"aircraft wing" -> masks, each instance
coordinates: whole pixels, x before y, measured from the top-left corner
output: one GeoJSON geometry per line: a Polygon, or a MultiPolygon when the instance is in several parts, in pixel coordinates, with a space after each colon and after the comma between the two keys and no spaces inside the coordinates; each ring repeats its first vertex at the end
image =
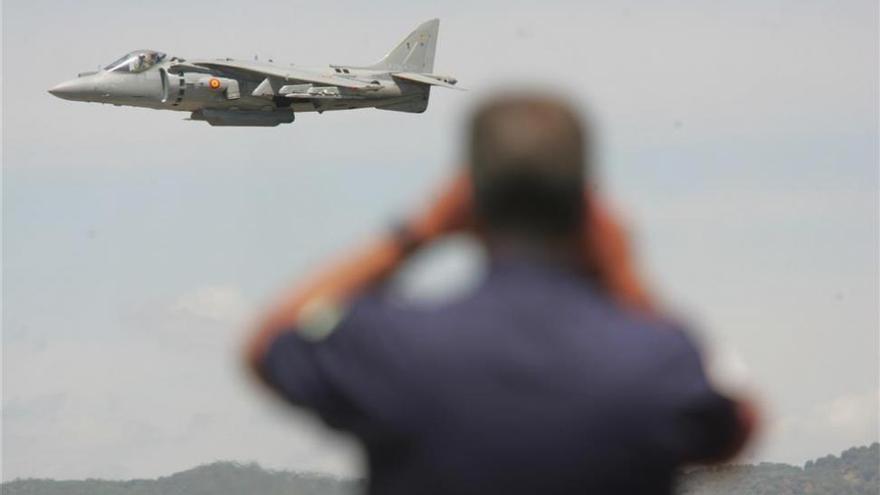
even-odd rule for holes
{"type": "Polygon", "coordinates": [[[168,72],[173,74],[177,74],[185,72],[195,72],[209,74],[213,74],[213,71],[209,68],[186,62],[176,62],[166,68],[168,72]]]}
{"type": "Polygon", "coordinates": [[[465,90],[438,78],[427,75],[415,73],[392,73],[393,78],[398,78],[418,83],[443,87],[448,89],[465,90]]]}
{"type": "Polygon", "coordinates": [[[319,74],[292,67],[283,67],[255,62],[231,60],[216,60],[214,61],[197,61],[190,64],[203,69],[207,69],[253,80],[262,80],[266,78],[280,79],[285,82],[296,81],[321,85],[342,87],[352,89],[365,89],[371,87],[369,83],[346,78],[319,74]]]}

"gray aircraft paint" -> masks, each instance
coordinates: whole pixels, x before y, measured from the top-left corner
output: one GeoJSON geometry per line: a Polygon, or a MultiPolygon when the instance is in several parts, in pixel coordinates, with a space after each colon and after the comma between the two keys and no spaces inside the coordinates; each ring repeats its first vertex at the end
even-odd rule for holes
{"type": "Polygon", "coordinates": [[[138,50],[130,53],[99,71],[84,73],[49,90],[55,96],[69,100],[190,112],[190,119],[205,121],[214,126],[271,126],[293,122],[296,113],[371,108],[420,114],[427,109],[431,86],[457,89],[455,78],[432,74],[440,20],[432,19],[420,25],[377,63],[369,66],[333,66],[306,68],[265,62],[228,59],[202,60],[186,60],[150,50],[138,50]]]}

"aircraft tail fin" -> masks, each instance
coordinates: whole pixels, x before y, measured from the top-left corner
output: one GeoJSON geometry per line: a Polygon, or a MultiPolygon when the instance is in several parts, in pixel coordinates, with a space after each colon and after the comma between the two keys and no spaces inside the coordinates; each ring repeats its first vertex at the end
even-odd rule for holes
{"type": "Polygon", "coordinates": [[[394,49],[389,52],[378,62],[367,68],[394,71],[424,73],[432,73],[439,27],[439,19],[432,19],[420,25],[398,44],[394,49]]]}

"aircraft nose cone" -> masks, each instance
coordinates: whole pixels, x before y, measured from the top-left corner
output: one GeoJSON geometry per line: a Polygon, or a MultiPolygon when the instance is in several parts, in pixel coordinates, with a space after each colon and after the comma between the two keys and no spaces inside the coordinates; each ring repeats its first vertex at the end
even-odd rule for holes
{"type": "Polygon", "coordinates": [[[92,85],[87,82],[80,79],[76,79],[64,82],[48,90],[49,93],[60,98],[70,100],[83,100],[90,96],[93,92],[92,85]]]}

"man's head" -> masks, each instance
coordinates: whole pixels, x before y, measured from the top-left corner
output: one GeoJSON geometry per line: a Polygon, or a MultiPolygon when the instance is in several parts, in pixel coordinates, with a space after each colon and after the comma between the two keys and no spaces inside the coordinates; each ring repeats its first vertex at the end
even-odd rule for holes
{"type": "Polygon", "coordinates": [[[581,122],[572,109],[561,101],[541,96],[525,95],[511,95],[493,99],[478,109],[473,118],[470,136],[469,160],[474,187],[475,213],[489,237],[516,238],[539,243],[563,241],[575,238],[581,232],[584,209],[583,189],[588,170],[589,147],[581,122]]]}

